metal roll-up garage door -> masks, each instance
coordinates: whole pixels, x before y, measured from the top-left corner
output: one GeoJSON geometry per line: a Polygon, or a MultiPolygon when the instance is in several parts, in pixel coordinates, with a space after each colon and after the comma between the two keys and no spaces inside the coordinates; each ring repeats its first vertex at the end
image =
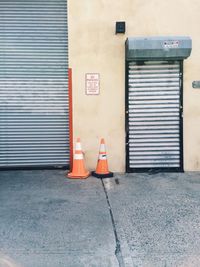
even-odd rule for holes
{"type": "Polygon", "coordinates": [[[128,65],[128,147],[128,171],[140,171],[146,169],[175,170],[180,171],[182,168],[182,163],[181,108],[181,62],[177,61],[141,61],[136,62],[129,62],[128,65]]]}
{"type": "Polygon", "coordinates": [[[68,87],[67,38],[67,5],[66,0],[1,0],[0,3],[0,167],[47,166],[63,166],[69,164],[69,128],[68,87]]]}

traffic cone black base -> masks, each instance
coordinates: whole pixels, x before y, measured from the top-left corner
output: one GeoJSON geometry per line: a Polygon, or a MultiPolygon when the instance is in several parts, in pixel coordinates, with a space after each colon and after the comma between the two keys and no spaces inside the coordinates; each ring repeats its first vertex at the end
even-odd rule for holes
{"type": "Polygon", "coordinates": [[[107,156],[105,145],[105,142],[103,138],[102,137],[100,144],[99,154],[97,164],[96,170],[92,172],[92,176],[96,177],[97,178],[109,178],[113,177],[113,173],[109,171],[108,167],[107,156]]]}
{"type": "Polygon", "coordinates": [[[111,172],[110,172],[106,174],[99,174],[94,171],[90,174],[93,176],[97,178],[103,178],[101,179],[106,178],[110,178],[114,176],[115,175],[111,172]]]}

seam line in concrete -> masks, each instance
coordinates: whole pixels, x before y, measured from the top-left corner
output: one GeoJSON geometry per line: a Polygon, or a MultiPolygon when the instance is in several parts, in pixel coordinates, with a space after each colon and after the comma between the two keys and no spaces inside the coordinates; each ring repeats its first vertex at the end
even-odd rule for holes
{"type": "Polygon", "coordinates": [[[103,179],[101,179],[102,184],[108,206],[109,211],[111,219],[113,230],[115,238],[116,245],[115,254],[116,257],[119,264],[119,267],[125,267],[122,254],[121,249],[120,241],[118,237],[116,226],[115,219],[114,221],[114,216],[112,210],[112,209],[107,192],[105,185],[103,181],[103,179]]]}

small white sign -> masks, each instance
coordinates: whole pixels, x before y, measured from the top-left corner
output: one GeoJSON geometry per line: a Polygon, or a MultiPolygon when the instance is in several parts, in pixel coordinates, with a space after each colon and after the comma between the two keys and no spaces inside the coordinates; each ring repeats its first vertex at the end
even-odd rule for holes
{"type": "Polygon", "coordinates": [[[100,74],[98,73],[87,73],[85,76],[85,83],[86,91],[86,95],[99,95],[100,91],[100,74]]]}
{"type": "Polygon", "coordinates": [[[164,41],[163,46],[165,49],[176,48],[180,47],[179,46],[179,41],[177,40],[173,41],[175,40],[170,40],[172,41],[164,41]]]}

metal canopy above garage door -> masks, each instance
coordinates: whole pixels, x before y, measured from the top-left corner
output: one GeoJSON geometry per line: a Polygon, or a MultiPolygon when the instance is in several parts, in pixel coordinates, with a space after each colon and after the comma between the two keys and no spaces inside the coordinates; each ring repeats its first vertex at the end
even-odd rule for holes
{"type": "Polygon", "coordinates": [[[43,166],[61,166],[69,164],[69,156],[68,87],[67,38],[67,7],[66,0],[2,0],[0,3],[0,167],[43,166]]]}

